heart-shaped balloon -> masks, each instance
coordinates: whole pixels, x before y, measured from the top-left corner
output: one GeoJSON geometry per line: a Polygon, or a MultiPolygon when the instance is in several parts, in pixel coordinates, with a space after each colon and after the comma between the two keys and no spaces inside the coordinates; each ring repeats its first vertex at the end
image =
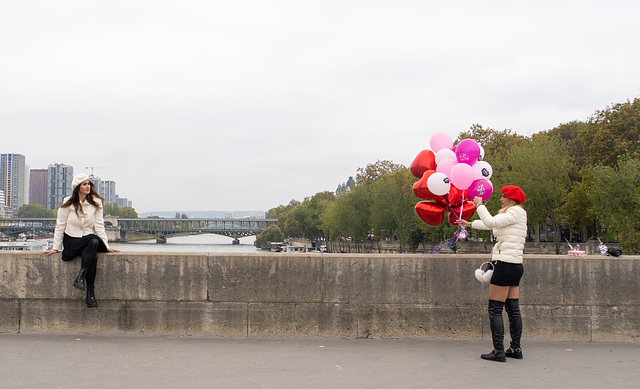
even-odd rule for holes
{"type": "Polygon", "coordinates": [[[427,171],[436,169],[435,154],[430,150],[422,150],[415,158],[410,167],[410,172],[417,178],[422,178],[423,174],[427,171]]]}
{"type": "Polygon", "coordinates": [[[468,199],[467,190],[458,189],[455,185],[451,185],[451,188],[448,194],[445,196],[449,205],[453,207],[458,206],[464,201],[468,199]]]}
{"type": "Polygon", "coordinates": [[[446,206],[446,200],[445,196],[436,195],[429,190],[428,185],[428,181],[430,176],[437,172],[434,170],[429,170],[424,173],[422,178],[418,181],[414,183],[413,188],[414,194],[419,198],[425,200],[433,200],[437,203],[446,206]]]}
{"type": "Polygon", "coordinates": [[[424,221],[428,226],[436,227],[440,225],[444,219],[445,213],[445,206],[429,201],[421,201],[415,205],[415,210],[420,219],[424,221]]]}
{"type": "Polygon", "coordinates": [[[474,213],[476,209],[475,204],[471,201],[466,201],[462,206],[458,205],[457,207],[451,207],[451,211],[448,216],[448,220],[451,225],[457,225],[456,220],[461,219],[468,220],[474,213]]]}
{"type": "Polygon", "coordinates": [[[430,176],[436,172],[435,170],[429,170],[425,172],[420,180],[414,183],[413,188],[414,194],[419,198],[426,200],[433,199],[437,196],[430,191],[427,184],[430,176]]]}

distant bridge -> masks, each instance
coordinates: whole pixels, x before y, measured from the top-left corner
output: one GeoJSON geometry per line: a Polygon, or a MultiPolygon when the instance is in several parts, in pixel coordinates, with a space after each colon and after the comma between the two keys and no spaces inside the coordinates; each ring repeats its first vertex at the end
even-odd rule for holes
{"type": "MultiPolygon", "coordinates": [[[[160,241],[166,240],[166,236],[188,233],[210,233],[228,236],[236,239],[247,236],[258,235],[269,226],[277,223],[278,219],[229,218],[174,219],[148,218],[140,219],[122,218],[107,216],[105,220],[105,227],[110,240],[115,241],[127,241],[127,233],[132,232],[153,235],[160,241]]],[[[56,222],[56,218],[11,218],[7,219],[0,219],[0,232],[6,235],[15,236],[22,234],[34,234],[38,232],[46,232],[53,234],[56,222]]]]}

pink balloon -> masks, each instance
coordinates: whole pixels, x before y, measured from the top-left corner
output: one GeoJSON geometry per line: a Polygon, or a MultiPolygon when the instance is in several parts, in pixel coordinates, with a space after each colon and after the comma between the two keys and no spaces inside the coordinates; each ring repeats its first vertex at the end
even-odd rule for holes
{"type": "Polygon", "coordinates": [[[438,132],[431,136],[430,142],[431,150],[435,153],[442,149],[451,149],[453,146],[453,142],[450,136],[443,132],[438,132]]]}
{"type": "Polygon", "coordinates": [[[451,168],[450,177],[451,183],[456,187],[463,190],[468,188],[474,180],[474,174],[473,170],[471,166],[465,163],[458,163],[451,168]]]}
{"type": "Polygon", "coordinates": [[[474,181],[469,187],[467,191],[469,198],[472,199],[478,196],[480,196],[484,202],[490,197],[493,191],[493,186],[490,180],[483,179],[478,179],[474,181]]]}
{"type": "Polygon", "coordinates": [[[480,147],[475,140],[471,139],[464,139],[456,146],[456,150],[455,152],[458,162],[465,163],[471,165],[477,162],[480,155],[480,147]]]}
{"type": "Polygon", "coordinates": [[[452,167],[456,165],[457,161],[453,159],[444,159],[446,160],[442,160],[438,165],[437,164],[436,171],[444,174],[449,178],[450,174],[452,167]]]}

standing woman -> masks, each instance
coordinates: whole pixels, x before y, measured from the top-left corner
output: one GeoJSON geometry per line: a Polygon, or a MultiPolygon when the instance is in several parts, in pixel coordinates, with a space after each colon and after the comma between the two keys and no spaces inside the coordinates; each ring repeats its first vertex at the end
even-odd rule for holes
{"type": "Polygon", "coordinates": [[[480,358],[494,361],[505,362],[507,357],[519,359],[523,358],[521,346],[522,322],[519,306],[519,285],[523,272],[523,253],[527,232],[527,214],[520,204],[525,201],[526,195],[518,186],[508,185],[502,188],[501,208],[496,216],[492,216],[482,202],[482,198],[477,196],[474,200],[480,220],[476,220],[471,223],[464,220],[459,220],[458,224],[464,227],[471,227],[476,229],[491,230],[497,241],[492,251],[492,262],[494,266],[494,271],[490,282],[488,307],[494,350],[487,354],[482,354],[480,358]],[[502,316],[503,307],[507,310],[511,340],[510,347],[505,352],[503,343],[504,333],[504,326],[502,316]]]}
{"type": "Polygon", "coordinates": [[[69,261],[80,255],[82,259],[81,266],[78,276],[73,282],[73,286],[81,290],[86,290],[86,306],[93,309],[98,306],[94,293],[94,280],[95,282],[98,252],[115,252],[120,251],[110,248],[104,226],[102,197],[96,192],[95,187],[86,174],[80,174],[75,176],[72,182],[72,195],[64,199],[63,203],[58,211],[54,237],[53,249],[42,252],[49,255],[62,250],[62,260],[69,261]]]}

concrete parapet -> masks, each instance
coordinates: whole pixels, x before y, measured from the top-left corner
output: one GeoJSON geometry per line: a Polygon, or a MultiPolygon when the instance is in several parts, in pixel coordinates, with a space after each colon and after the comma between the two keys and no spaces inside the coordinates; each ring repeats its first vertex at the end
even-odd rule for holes
{"type": "MultiPolygon", "coordinates": [[[[487,312],[488,287],[476,281],[473,272],[490,255],[450,254],[421,255],[253,253],[216,254],[198,253],[122,253],[100,254],[96,290],[99,308],[87,309],[82,294],[71,285],[79,267],[79,260],[61,262],[60,254],[0,253],[0,332],[122,334],[187,334],[211,336],[335,336],[353,338],[416,337],[490,338],[487,312]]],[[[640,341],[640,257],[526,255],[520,299],[526,337],[590,341],[640,341]]]]}

